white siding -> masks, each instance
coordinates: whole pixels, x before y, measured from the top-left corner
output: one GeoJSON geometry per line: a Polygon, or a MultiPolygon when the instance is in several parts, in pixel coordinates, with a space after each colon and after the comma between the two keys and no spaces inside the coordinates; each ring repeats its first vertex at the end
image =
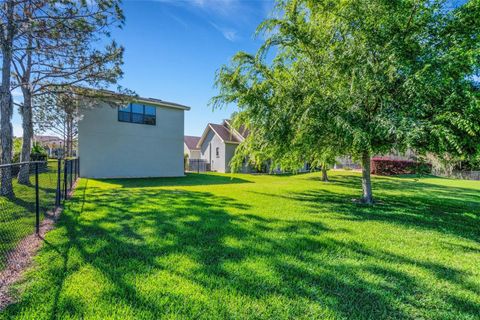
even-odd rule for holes
{"type": "Polygon", "coordinates": [[[167,177],[184,175],[183,158],[184,110],[156,106],[156,126],[122,122],[118,122],[118,113],[117,108],[113,108],[106,105],[102,105],[96,108],[85,111],[83,118],[79,123],[79,155],[81,159],[80,172],[81,177],[100,178],[143,177],[167,177]]]}
{"type": "Polygon", "coordinates": [[[207,161],[211,166],[211,170],[224,173],[226,172],[225,151],[225,143],[210,129],[201,146],[201,158],[207,161]],[[216,148],[220,149],[219,150],[219,155],[217,159],[216,152],[216,148]]]}
{"type": "Polygon", "coordinates": [[[184,142],[184,154],[187,154],[189,159],[201,159],[201,154],[200,150],[190,150],[184,142]]]}

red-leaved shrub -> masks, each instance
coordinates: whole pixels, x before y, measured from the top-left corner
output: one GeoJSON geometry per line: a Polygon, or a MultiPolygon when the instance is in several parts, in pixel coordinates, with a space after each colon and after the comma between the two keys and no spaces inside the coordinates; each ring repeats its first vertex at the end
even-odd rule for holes
{"type": "Polygon", "coordinates": [[[371,163],[371,172],[372,174],[389,176],[387,175],[413,174],[427,174],[431,173],[431,164],[424,163],[408,160],[394,160],[386,158],[372,158],[371,163]]]}

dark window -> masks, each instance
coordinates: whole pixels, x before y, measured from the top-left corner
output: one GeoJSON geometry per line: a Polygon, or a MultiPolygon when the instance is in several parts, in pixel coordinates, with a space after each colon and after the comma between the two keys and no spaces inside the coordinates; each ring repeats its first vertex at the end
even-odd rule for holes
{"type": "Polygon", "coordinates": [[[122,122],[126,122],[151,125],[156,125],[156,107],[134,103],[127,106],[118,108],[118,121],[122,122]]]}
{"type": "Polygon", "coordinates": [[[219,147],[217,147],[216,150],[216,157],[219,158],[220,156],[219,147]]]}

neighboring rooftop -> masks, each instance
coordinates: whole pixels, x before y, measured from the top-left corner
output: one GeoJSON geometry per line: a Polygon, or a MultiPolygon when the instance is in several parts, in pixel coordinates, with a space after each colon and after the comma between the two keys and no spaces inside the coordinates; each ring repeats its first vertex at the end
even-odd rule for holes
{"type": "Polygon", "coordinates": [[[197,145],[201,138],[202,137],[192,136],[184,136],[184,142],[186,146],[187,146],[189,150],[198,150],[200,149],[197,145]]]}
{"type": "Polygon", "coordinates": [[[231,123],[231,120],[224,120],[224,124],[226,124],[235,131],[244,139],[248,136],[250,132],[249,131],[244,125],[241,125],[238,129],[238,130],[233,127],[231,123]]]}
{"type": "Polygon", "coordinates": [[[239,143],[241,142],[239,138],[234,134],[232,132],[228,127],[222,124],[216,124],[210,123],[209,125],[216,134],[225,142],[230,142],[239,143]]]}
{"type": "Polygon", "coordinates": [[[199,149],[209,130],[212,130],[223,142],[228,143],[239,144],[248,136],[249,132],[244,126],[240,127],[239,130],[234,129],[232,125],[230,120],[224,120],[222,124],[209,123],[202,136],[197,143],[197,146],[199,149]]]}
{"type": "Polygon", "coordinates": [[[50,143],[54,142],[63,143],[63,139],[56,136],[40,135],[35,135],[33,139],[34,141],[42,143],[50,143]]]}

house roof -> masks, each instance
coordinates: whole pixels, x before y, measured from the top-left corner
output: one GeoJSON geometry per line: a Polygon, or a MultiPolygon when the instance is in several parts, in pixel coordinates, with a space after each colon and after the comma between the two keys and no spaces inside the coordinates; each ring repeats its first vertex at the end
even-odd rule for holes
{"type": "Polygon", "coordinates": [[[244,127],[238,130],[238,131],[233,128],[228,120],[224,120],[222,124],[209,123],[197,144],[198,149],[205,139],[209,131],[212,130],[224,143],[239,144],[248,136],[248,131],[244,127]]]}
{"type": "Polygon", "coordinates": [[[190,107],[176,103],[166,101],[154,98],[144,98],[140,97],[133,100],[136,102],[139,102],[148,103],[153,105],[166,107],[178,109],[187,110],[187,111],[191,109],[190,107]]]}
{"type": "Polygon", "coordinates": [[[40,135],[36,135],[33,140],[37,142],[44,143],[49,143],[54,142],[63,143],[63,139],[60,138],[56,136],[50,136],[44,135],[46,136],[40,135]]]}
{"type": "Polygon", "coordinates": [[[225,142],[239,143],[241,142],[239,138],[234,134],[233,134],[232,130],[224,125],[216,124],[211,124],[213,123],[209,124],[209,125],[216,134],[225,142]]]}
{"type": "Polygon", "coordinates": [[[241,125],[238,129],[238,130],[234,128],[231,124],[231,120],[224,120],[224,124],[225,122],[229,127],[230,128],[244,139],[249,135],[250,131],[243,125],[241,125]]]}
{"type": "Polygon", "coordinates": [[[100,89],[82,88],[96,92],[106,95],[122,97],[127,98],[131,98],[131,101],[134,102],[149,104],[156,106],[159,106],[171,108],[185,110],[190,110],[190,107],[180,104],[159,99],[155,98],[151,98],[135,96],[129,96],[129,95],[116,92],[109,90],[104,89],[100,89]]]}
{"type": "Polygon", "coordinates": [[[184,136],[184,142],[188,149],[191,150],[198,150],[200,149],[197,145],[201,138],[202,137],[192,136],[184,136]]]}

